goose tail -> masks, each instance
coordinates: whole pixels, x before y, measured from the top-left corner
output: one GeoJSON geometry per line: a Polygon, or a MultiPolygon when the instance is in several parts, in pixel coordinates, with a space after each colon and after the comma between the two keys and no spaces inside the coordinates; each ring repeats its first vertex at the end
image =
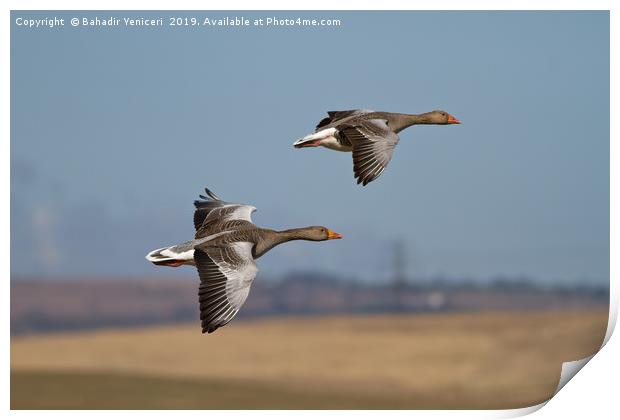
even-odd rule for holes
{"type": "Polygon", "coordinates": [[[156,265],[161,266],[177,267],[183,265],[194,265],[193,252],[193,247],[192,249],[180,251],[178,244],[177,246],[167,247],[154,250],[148,253],[145,257],[146,259],[156,265]]]}
{"type": "Polygon", "coordinates": [[[309,134],[302,138],[294,142],[293,145],[295,148],[312,147],[316,147],[321,145],[321,141],[333,136],[334,136],[337,131],[335,128],[330,128],[322,130],[309,134]]]}

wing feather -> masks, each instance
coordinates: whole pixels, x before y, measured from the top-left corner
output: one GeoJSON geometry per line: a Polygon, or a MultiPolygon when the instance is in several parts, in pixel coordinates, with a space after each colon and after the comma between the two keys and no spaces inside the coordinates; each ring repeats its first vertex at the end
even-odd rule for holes
{"type": "Polygon", "coordinates": [[[354,174],[358,184],[362,183],[364,186],[381,175],[391,160],[394,148],[399,140],[398,135],[393,132],[387,125],[385,120],[374,119],[365,121],[361,124],[342,128],[341,133],[353,144],[353,152],[354,174]]]}
{"type": "Polygon", "coordinates": [[[211,199],[203,195],[200,195],[201,200],[195,200],[194,205],[196,209],[194,213],[194,226],[196,231],[200,230],[213,221],[245,220],[252,223],[251,214],[257,209],[253,206],[243,204],[231,203],[223,201],[209,190],[206,187],[205,190],[211,199]]]}
{"type": "Polygon", "coordinates": [[[315,132],[322,130],[325,126],[336,124],[338,121],[351,116],[363,114],[373,112],[373,111],[365,109],[355,109],[357,110],[333,111],[327,111],[328,117],[323,118],[317,125],[315,129],[315,132]]]}
{"type": "Polygon", "coordinates": [[[252,256],[252,244],[248,242],[236,242],[217,247],[201,246],[196,247],[194,257],[201,282],[199,289],[199,298],[202,326],[202,331],[210,333],[230,322],[238,312],[248,296],[251,284],[259,270],[252,256]]]}

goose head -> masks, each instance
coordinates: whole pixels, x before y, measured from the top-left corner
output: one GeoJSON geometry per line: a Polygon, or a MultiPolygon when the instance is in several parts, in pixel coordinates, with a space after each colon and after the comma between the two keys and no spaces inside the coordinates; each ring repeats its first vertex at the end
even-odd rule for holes
{"type": "Polygon", "coordinates": [[[424,115],[425,122],[428,124],[446,125],[451,124],[461,124],[461,121],[445,111],[441,110],[434,110],[424,115]]]}
{"type": "Polygon", "coordinates": [[[309,226],[311,227],[302,228],[299,233],[304,239],[314,241],[322,241],[334,239],[341,239],[342,235],[322,226],[309,226]]]}

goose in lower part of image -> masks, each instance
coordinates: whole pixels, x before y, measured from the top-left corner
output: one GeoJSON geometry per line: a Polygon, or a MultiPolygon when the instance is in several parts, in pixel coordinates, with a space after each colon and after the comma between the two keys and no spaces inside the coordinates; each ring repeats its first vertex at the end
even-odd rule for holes
{"type": "Polygon", "coordinates": [[[183,265],[196,265],[201,282],[199,288],[200,315],[202,323],[202,332],[210,333],[230,322],[237,313],[247,298],[252,283],[258,272],[255,260],[277,245],[294,240],[323,241],[333,239],[341,239],[341,235],[321,226],[315,226],[279,231],[261,228],[255,225],[251,219],[251,214],[256,210],[254,206],[224,202],[208,189],[204,188],[209,197],[200,195],[201,200],[195,200],[194,225],[196,230],[195,239],[179,245],[154,250],[147,255],[146,259],[156,265],[175,267],[183,265]]]}
{"type": "Polygon", "coordinates": [[[329,111],[327,117],[320,121],[314,132],[300,139],[293,144],[295,148],[314,147],[322,146],[334,150],[353,153],[354,176],[359,184],[365,185],[380,176],[387,166],[392,156],[393,150],[399,140],[397,133],[413,125],[430,124],[437,125],[460,124],[459,120],[441,109],[421,114],[404,114],[384,112],[377,112],[369,110],[351,110],[347,111],[329,111]]]}

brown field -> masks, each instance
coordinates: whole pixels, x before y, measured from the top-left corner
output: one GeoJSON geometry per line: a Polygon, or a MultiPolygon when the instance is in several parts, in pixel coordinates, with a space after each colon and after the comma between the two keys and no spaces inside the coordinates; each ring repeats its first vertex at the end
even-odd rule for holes
{"type": "Polygon", "coordinates": [[[551,312],[498,312],[494,313],[301,317],[235,322],[211,335],[202,335],[198,324],[179,326],[16,337],[11,338],[11,405],[12,409],[43,408],[347,408],[465,408],[515,408],[533,405],[548,399],[557,386],[562,362],[582,358],[598,351],[605,332],[608,313],[602,310],[551,312]]]}

